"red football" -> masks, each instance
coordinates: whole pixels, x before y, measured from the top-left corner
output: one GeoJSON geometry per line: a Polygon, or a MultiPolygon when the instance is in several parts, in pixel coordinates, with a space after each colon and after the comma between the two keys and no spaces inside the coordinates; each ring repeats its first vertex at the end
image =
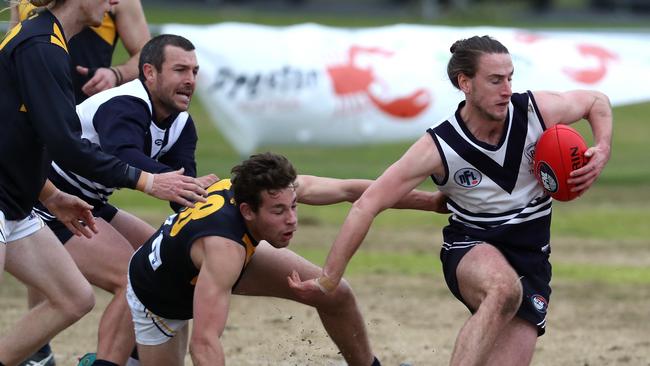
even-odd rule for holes
{"type": "Polygon", "coordinates": [[[547,192],[555,199],[561,201],[569,201],[574,199],[578,196],[580,192],[573,192],[569,190],[574,186],[567,183],[570,172],[583,166],[588,162],[584,155],[587,148],[586,143],[582,136],[574,129],[565,125],[558,124],[545,131],[540,137],[535,147],[534,160],[534,172],[537,179],[544,189],[547,192]]]}

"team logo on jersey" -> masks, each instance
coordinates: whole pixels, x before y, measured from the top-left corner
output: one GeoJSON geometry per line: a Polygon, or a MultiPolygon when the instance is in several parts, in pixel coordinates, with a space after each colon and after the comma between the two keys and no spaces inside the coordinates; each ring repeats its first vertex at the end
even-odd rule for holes
{"type": "Polygon", "coordinates": [[[552,169],[548,164],[544,162],[539,162],[540,170],[540,175],[541,181],[545,190],[549,192],[553,193],[557,192],[559,187],[557,179],[552,169]]]}
{"type": "Polygon", "coordinates": [[[530,297],[530,299],[532,304],[537,311],[541,313],[546,313],[548,305],[548,302],[543,296],[536,294],[530,297]]]}
{"type": "Polygon", "coordinates": [[[534,174],[534,159],[536,143],[532,143],[525,147],[524,151],[524,155],[526,158],[528,162],[529,166],[529,172],[530,174],[534,174]]]}
{"type": "Polygon", "coordinates": [[[163,144],[163,140],[161,139],[156,139],[154,143],[155,143],[156,146],[161,146],[163,144]]]}
{"type": "Polygon", "coordinates": [[[482,179],[482,175],[478,170],[471,168],[464,168],[457,171],[454,175],[454,181],[459,185],[465,188],[472,188],[476,186],[480,183],[482,179]]]}

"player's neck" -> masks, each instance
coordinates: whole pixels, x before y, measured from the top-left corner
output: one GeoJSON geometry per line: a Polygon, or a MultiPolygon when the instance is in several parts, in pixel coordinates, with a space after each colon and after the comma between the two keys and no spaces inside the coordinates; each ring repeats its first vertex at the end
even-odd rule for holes
{"type": "Polygon", "coordinates": [[[63,5],[50,9],[51,13],[55,16],[63,28],[63,32],[66,38],[66,42],[82,30],[86,25],[81,21],[77,11],[64,3],[63,5]]]}
{"type": "Polygon", "coordinates": [[[473,136],[478,140],[492,145],[496,145],[500,142],[505,126],[505,120],[496,120],[477,109],[466,106],[460,110],[460,114],[464,124],[473,136]]]}

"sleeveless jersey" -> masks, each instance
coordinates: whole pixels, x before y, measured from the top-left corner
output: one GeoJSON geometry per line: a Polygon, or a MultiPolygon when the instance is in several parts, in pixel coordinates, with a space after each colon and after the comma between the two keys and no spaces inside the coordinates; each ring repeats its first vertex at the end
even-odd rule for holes
{"type": "Polygon", "coordinates": [[[208,189],[207,203],[199,203],[193,208],[187,208],[176,214],[169,216],[161,228],[141,247],[132,256],[129,267],[129,279],[135,294],[147,309],[159,316],[171,319],[191,319],[193,315],[193,302],[195,286],[199,270],[194,265],[190,256],[191,247],[196,240],[208,236],[216,236],[229,239],[243,246],[246,251],[246,257],[242,265],[242,272],[254,253],[258,243],[247,230],[244,220],[235,202],[230,179],[225,179],[213,184],[208,189]]]}
{"type": "MultiPolygon", "coordinates": [[[[82,137],[101,146],[107,152],[113,154],[139,168],[154,173],[173,170],[168,167],[161,168],[153,166],[147,162],[141,163],[120,155],[121,145],[139,144],[138,150],[143,152],[147,157],[157,161],[163,158],[175,145],[184,134],[189,136],[181,141],[193,153],[184,159],[175,159],[175,163],[185,167],[185,174],[194,176],[196,170],[193,154],[196,144],[196,135],[193,123],[187,111],[171,116],[164,126],[159,126],[152,119],[153,113],[152,104],[147,91],[139,78],[118,87],[109,89],[94,95],[76,107],[82,128],[82,137]],[[144,123],[141,129],[130,130],[125,128],[144,123]],[[117,110],[124,110],[124,116],[118,114],[117,110]],[[110,130],[110,135],[99,131],[110,130]]],[[[55,160],[52,164],[53,169],[49,179],[62,190],[82,198],[93,205],[105,204],[115,188],[105,186],[60,167],[55,160]]]]}
{"type": "MultiPolygon", "coordinates": [[[[89,97],[81,91],[82,86],[91,78],[80,74],[74,69],[78,65],[90,68],[110,67],[112,62],[112,57],[119,37],[114,14],[107,11],[104,15],[101,25],[96,27],[86,27],[81,31],[69,40],[69,50],[72,61],[72,76],[75,93],[76,104],[80,103],[89,97]]],[[[21,1],[18,5],[19,19],[24,20],[38,8],[25,1],[21,1]]]]}
{"type": "Polygon", "coordinates": [[[460,115],[460,111],[465,102],[461,103],[453,116],[427,130],[435,142],[445,167],[445,177],[441,182],[432,176],[433,181],[448,198],[448,208],[451,212],[450,226],[486,241],[494,241],[537,247],[548,244],[550,227],[551,199],[537,182],[533,172],[534,147],[545,126],[531,92],[512,95],[504,132],[500,142],[495,146],[479,141],[470,133],[460,115]]]}

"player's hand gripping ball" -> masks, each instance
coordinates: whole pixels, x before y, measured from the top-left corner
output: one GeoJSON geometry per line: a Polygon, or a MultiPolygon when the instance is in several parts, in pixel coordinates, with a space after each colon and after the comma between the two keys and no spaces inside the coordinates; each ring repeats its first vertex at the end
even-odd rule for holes
{"type": "Polygon", "coordinates": [[[586,164],[587,160],[584,155],[587,148],[585,141],[581,135],[574,129],[565,125],[557,124],[544,132],[539,139],[535,147],[534,162],[534,173],[537,179],[547,193],[548,193],[555,199],[561,201],[569,201],[578,197],[581,192],[571,192],[572,185],[568,185],[567,181],[572,171],[580,168],[586,164]]]}

